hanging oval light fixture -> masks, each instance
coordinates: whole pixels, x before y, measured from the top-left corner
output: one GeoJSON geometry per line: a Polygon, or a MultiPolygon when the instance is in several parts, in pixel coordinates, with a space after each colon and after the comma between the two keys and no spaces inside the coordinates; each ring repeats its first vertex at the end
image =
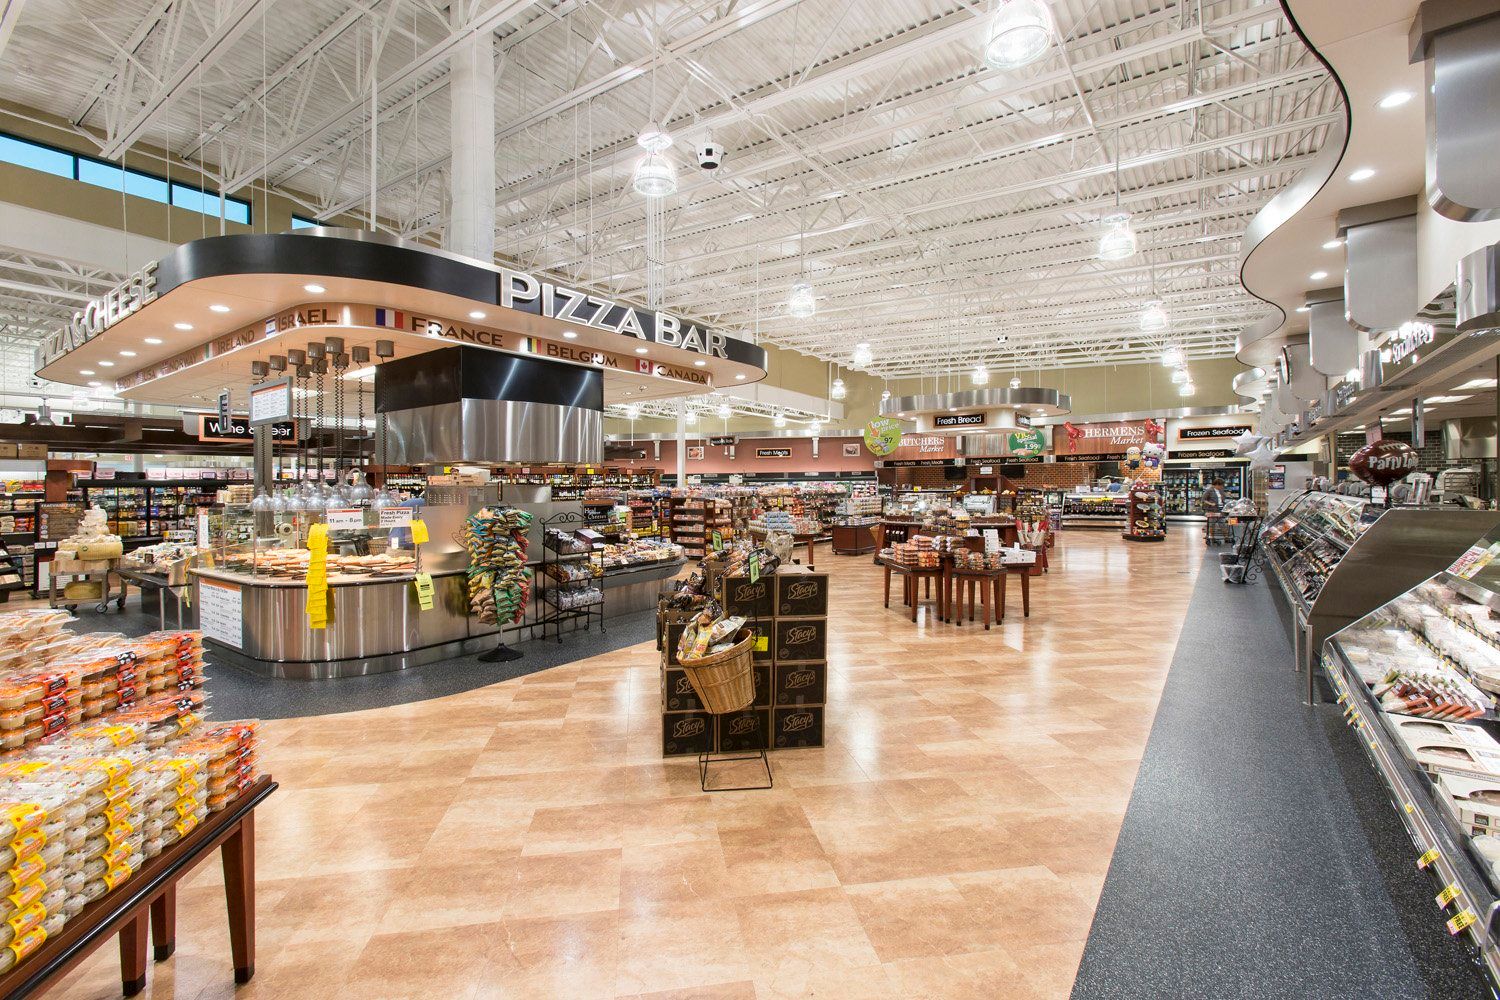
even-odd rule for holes
{"type": "Polygon", "coordinates": [[[873,363],[873,353],[870,344],[866,342],[862,342],[855,345],[851,358],[852,365],[856,367],[866,367],[873,363]]]}
{"type": "Polygon", "coordinates": [[[788,311],[791,316],[801,319],[805,319],[813,317],[816,311],[816,304],[814,288],[810,283],[803,281],[793,285],[788,302],[788,311]]]}
{"type": "Polygon", "coordinates": [[[627,419],[633,421],[639,418],[640,414],[640,409],[638,405],[634,404],[628,404],[624,410],[624,414],[627,419]]]}
{"type": "Polygon", "coordinates": [[[688,410],[684,418],[684,423],[687,425],[695,425],[697,422],[697,412],[693,410],[688,410]]]}
{"type": "Polygon", "coordinates": [[[633,188],[636,193],[648,198],[658,198],[670,196],[678,190],[675,169],[670,161],[660,153],[650,152],[637,163],[632,181],[633,188]]]}
{"type": "Polygon", "coordinates": [[[1036,61],[1044,55],[1051,43],[1053,32],[1053,23],[1050,10],[1044,0],[1000,0],[990,25],[984,52],[985,61],[992,67],[1007,70],[1019,68],[1036,61]]]}
{"type": "Polygon", "coordinates": [[[1011,378],[1009,382],[1009,389],[1019,389],[1022,385],[1021,377],[1017,376],[1011,378]]]}
{"type": "Polygon", "coordinates": [[[787,425],[787,419],[785,415],[779,412],[775,416],[773,422],[774,426],[779,429],[784,429],[787,425]]]}
{"type": "Polygon", "coordinates": [[[1181,385],[1190,381],[1190,377],[1186,369],[1179,368],[1172,371],[1170,378],[1173,384],[1181,385]]]}
{"type": "Polygon", "coordinates": [[[1144,332],[1151,333],[1163,331],[1170,325],[1170,317],[1163,302],[1159,299],[1155,299],[1147,303],[1139,318],[1140,329],[1144,332]]]}
{"type": "Polygon", "coordinates": [[[1126,260],[1135,255],[1137,251],[1137,238],[1130,224],[1131,216],[1129,212],[1120,210],[1105,216],[1103,220],[1107,230],[1101,237],[1097,254],[1100,260],[1111,262],[1126,260]]]}
{"type": "Polygon", "coordinates": [[[1195,393],[1195,387],[1191,381],[1189,381],[1182,384],[1178,390],[1180,396],[1185,397],[1192,397],[1195,393]]]}
{"type": "Polygon", "coordinates": [[[882,390],[881,399],[882,402],[888,401],[891,397],[891,393],[889,389],[882,390]]]}
{"type": "Polygon", "coordinates": [[[815,419],[809,424],[809,432],[812,436],[816,436],[820,434],[822,429],[822,421],[815,419]]]}
{"type": "Polygon", "coordinates": [[[990,376],[987,368],[982,362],[976,364],[970,374],[971,383],[976,386],[983,386],[988,384],[990,376]]]}
{"type": "Polygon", "coordinates": [[[841,400],[846,398],[847,392],[846,386],[842,377],[834,379],[830,389],[830,398],[836,400],[841,400]]]}
{"type": "Polygon", "coordinates": [[[728,419],[731,414],[731,408],[726,404],[720,404],[717,408],[716,412],[718,417],[722,419],[728,419]]]}
{"type": "Polygon", "coordinates": [[[1169,345],[1163,351],[1160,358],[1161,364],[1166,367],[1180,367],[1184,364],[1185,358],[1181,347],[1176,345],[1169,345]]]}

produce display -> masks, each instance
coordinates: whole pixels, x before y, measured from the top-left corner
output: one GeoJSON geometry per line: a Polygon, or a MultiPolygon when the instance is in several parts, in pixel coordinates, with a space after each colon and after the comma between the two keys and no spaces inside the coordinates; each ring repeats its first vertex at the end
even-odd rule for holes
{"type": "Polygon", "coordinates": [[[531,513],[512,508],[484,508],[466,520],[462,540],[468,552],[467,588],[471,612],[484,624],[503,624],[519,622],[524,614],[530,594],[532,572],[526,565],[527,542],[526,533],[533,520],[531,513]]]}

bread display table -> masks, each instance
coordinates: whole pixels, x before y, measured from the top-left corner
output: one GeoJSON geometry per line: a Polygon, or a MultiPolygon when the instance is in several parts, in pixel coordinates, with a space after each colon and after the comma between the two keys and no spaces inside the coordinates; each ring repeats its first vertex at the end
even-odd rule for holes
{"type": "Polygon", "coordinates": [[[892,573],[899,574],[903,579],[903,602],[911,609],[911,620],[915,623],[920,602],[933,596],[933,583],[937,583],[935,611],[940,620],[947,620],[946,566],[922,568],[911,566],[881,558],[880,562],[885,568],[884,593],[884,607],[889,608],[892,573]],[[921,595],[925,580],[926,598],[921,595]]]}
{"type": "Polygon", "coordinates": [[[0,997],[10,1000],[41,996],[115,934],[119,939],[123,995],[138,995],[146,984],[148,927],[155,944],[154,959],[162,962],[175,951],[175,892],[177,883],[207,858],[215,848],[221,848],[229,923],[231,954],[235,983],[248,983],[255,971],[254,899],[255,895],[254,810],[279,786],[268,776],[260,777],[223,811],[211,815],[186,837],[143,864],[122,887],[85,907],[57,936],[46,941],[20,965],[0,977],[0,997]]]}

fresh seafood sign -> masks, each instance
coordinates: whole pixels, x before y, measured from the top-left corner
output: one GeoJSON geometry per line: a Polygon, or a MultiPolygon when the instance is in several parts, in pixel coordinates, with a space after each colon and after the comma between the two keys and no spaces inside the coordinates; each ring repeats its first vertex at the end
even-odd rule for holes
{"type": "Polygon", "coordinates": [[[1349,469],[1356,477],[1365,482],[1383,486],[1396,482],[1420,468],[1419,454],[1405,442],[1383,439],[1363,446],[1350,457],[1349,469]]]}

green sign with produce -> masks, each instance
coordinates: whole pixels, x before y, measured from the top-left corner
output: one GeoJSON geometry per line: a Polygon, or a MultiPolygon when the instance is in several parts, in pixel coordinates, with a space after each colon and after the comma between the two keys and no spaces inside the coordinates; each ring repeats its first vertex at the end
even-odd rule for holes
{"type": "Polygon", "coordinates": [[[865,444],[869,451],[876,456],[886,456],[895,451],[900,443],[902,432],[901,426],[896,420],[886,417],[876,417],[867,423],[863,435],[865,444]]]}
{"type": "Polygon", "coordinates": [[[1041,430],[1012,431],[1008,437],[1009,451],[1016,456],[1027,457],[1041,454],[1045,449],[1045,440],[1041,430]]]}

